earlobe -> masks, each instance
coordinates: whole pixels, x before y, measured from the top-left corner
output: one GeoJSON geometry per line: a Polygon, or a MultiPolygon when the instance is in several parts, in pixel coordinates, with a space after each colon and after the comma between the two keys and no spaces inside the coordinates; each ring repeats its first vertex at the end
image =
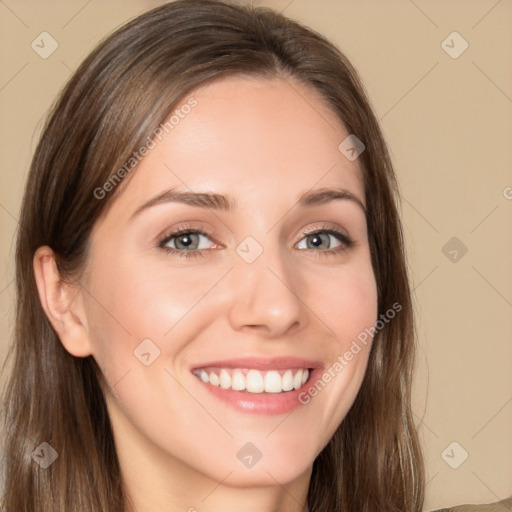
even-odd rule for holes
{"type": "Polygon", "coordinates": [[[49,246],[42,246],[36,250],[33,260],[34,273],[40,301],[46,315],[59,337],[66,350],[71,354],[77,357],[85,357],[92,354],[92,347],[85,319],[85,314],[78,285],[72,285],[63,281],[58,271],[54,252],[49,246]]]}

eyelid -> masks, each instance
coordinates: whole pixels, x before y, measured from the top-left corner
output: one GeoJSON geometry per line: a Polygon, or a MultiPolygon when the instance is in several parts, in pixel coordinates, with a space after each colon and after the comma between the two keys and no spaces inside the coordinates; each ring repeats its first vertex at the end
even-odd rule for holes
{"type": "Polygon", "coordinates": [[[298,239],[296,243],[306,236],[319,232],[323,232],[325,231],[329,232],[333,232],[338,235],[348,239],[350,239],[349,235],[346,231],[341,228],[336,226],[336,225],[325,222],[319,226],[317,225],[313,227],[303,229],[299,236],[302,237],[298,239]]]}
{"type": "Polygon", "coordinates": [[[215,238],[209,229],[203,227],[199,225],[186,224],[181,226],[164,231],[162,234],[158,235],[156,239],[159,246],[161,246],[168,242],[171,239],[180,235],[192,232],[196,233],[196,232],[208,237],[213,242],[217,244],[215,238]]]}

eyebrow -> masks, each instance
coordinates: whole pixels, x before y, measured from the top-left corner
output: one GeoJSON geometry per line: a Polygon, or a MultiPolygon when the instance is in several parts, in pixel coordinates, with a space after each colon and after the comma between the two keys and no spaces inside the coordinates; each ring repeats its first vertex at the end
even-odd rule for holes
{"type": "MultiPolygon", "coordinates": [[[[166,203],[179,203],[202,208],[229,212],[233,212],[237,209],[236,201],[229,196],[216,193],[210,193],[179,191],[173,189],[169,189],[155,196],[137,208],[130,218],[132,219],[138,215],[143,211],[154,206],[166,203]]],[[[299,207],[312,207],[324,204],[336,200],[346,200],[351,201],[358,205],[366,215],[366,207],[361,199],[347,189],[339,188],[323,188],[310,191],[308,191],[301,195],[297,202],[299,207]]]]}

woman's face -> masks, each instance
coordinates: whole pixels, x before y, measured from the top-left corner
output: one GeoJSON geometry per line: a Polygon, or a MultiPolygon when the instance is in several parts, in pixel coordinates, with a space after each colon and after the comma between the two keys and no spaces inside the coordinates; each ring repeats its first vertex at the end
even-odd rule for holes
{"type": "Polygon", "coordinates": [[[234,487],[285,484],[309,472],[316,456],[327,444],[352,405],[364,375],[371,344],[353,343],[377,318],[377,293],[368,244],[362,171],[358,159],[350,160],[337,147],[350,134],[311,89],[292,81],[232,78],[219,80],[192,93],[194,107],[181,109],[178,123],[154,143],[93,231],[83,298],[92,356],[97,360],[110,389],[106,396],[122,463],[143,475],[146,467],[158,468],[162,473],[224,481],[234,487]],[[343,193],[317,196],[328,189],[343,193]],[[311,369],[305,384],[302,369],[311,369]]]}

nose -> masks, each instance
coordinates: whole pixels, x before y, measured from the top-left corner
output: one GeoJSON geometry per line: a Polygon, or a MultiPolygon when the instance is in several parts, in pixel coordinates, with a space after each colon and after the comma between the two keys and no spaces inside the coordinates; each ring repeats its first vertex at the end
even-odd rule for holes
{"type": "Polygon", "coordinates": [[[303,328],[307,321],[307,308],[301,297],[301,293],[297,288],[300,284],[300,278],[290,262],[285,260],[284,256],[278,247],[271,251],[266,247],[262,254],[253,262],[249,263],[240,258],[231,273],[231,301],[229,315],[229,321],[233,329],[237,331],[257,331],[258,335],[272,338],[293,333],[303,328]]]}

